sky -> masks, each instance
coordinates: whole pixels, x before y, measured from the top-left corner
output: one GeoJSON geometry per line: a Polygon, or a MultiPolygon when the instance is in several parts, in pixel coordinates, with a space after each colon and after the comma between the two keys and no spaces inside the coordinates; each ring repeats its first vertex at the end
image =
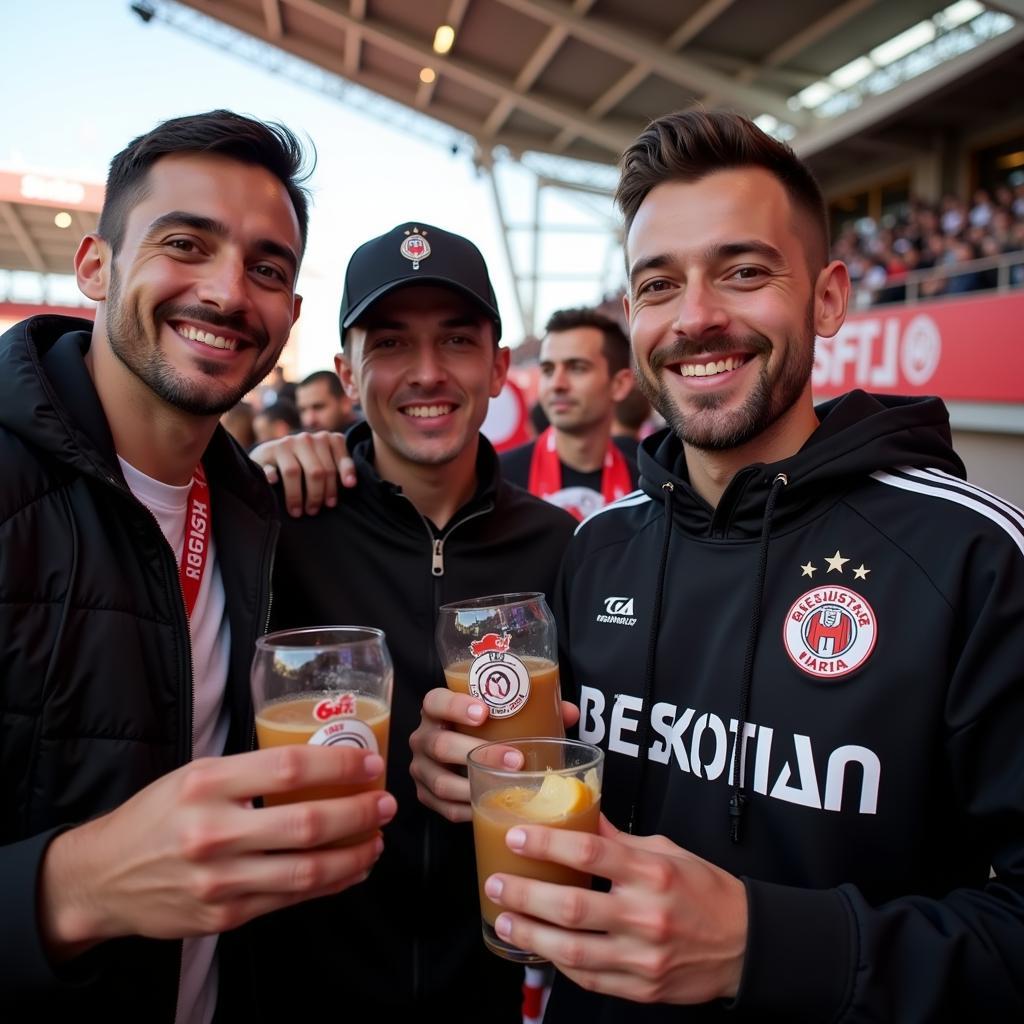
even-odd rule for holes
{"type": "MultiPolygon", "coordinates": [[[[156,20],[146,25],[130,10],[128,0],[34,0],[1,5],[5,55],[0,65],[0,95],[5,96],[4,129],[0,136],[0,168],[37,171],[102,183],[111,157],[132,139],[166,118],[221,107],[285,124],[315,145],[317,155],[308,248],[298,287],[304,298],[298,372],[330,367],[337,347],[337,319],[345,265],[354,247],[404,221],[418,220],[465,235],[478,244],[488,262],[504,321],[506,342],[514,344],[524,335],[487,177],[478,174],[466,146],[457,153],[336,99],[315,92],[156,20]]],[[[544,249],[541,270],[562,275],[601,267],[605,253],[593,234],[555,236],[544,249]]],[[[511,224],[524,223],[532,216],[533,178],[509,163],[498,172],[511,224]]],[[[538,303],[538,324],[557,307],[597,301],[596,282],[559,279],[542,287],[538,303]]],[[[556,195],[547,192],[543,209],[545,219],[594,226],[594,217],[556,195]]],[[[516,232],[511,239],[516,252],[527,252],[530,236],[516,232]]]]}

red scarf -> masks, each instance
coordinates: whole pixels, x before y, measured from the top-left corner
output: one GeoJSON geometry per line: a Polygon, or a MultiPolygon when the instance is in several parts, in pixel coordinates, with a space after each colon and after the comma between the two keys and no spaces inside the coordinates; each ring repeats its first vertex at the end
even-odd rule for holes
{"type": "MultiPolygon", "coordinates": [[[[562,490],[562,465],[557,452],[555,431],[549,426],[536,440],[530,466],[528,489],[534,495],[546,499],[562,490]]],[[[615,444],[609,439],[603,463],[601,482],[601,494],[605,505],[623,496],[632,489],[632,479],[625,457],[615,444]]],[[[584,518],[579,509],[569,506],[563,506],[578,519],[584,518]]]]}

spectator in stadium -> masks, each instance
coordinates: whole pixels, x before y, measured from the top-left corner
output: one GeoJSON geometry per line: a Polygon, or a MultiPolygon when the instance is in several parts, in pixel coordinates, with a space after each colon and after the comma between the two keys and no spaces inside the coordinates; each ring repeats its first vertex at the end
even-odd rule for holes
{"type": "MultiPolygon", "coordinates": [[[[269,918],[258,927],[264,938],[258,975],[287,982],[259,996],[272,1020],[336,1018],[340,1007],[335,979],[343,971],[344,1013],[351,1020],[519,1023],[523,969],[491,955],[480,942],[478,898],[471,831],[440,819],[414,798],[421,780],[410,777],[410,740],[425,692],[445,684],[433,641],[437,607],[447,601],[504,592],[553,591],[558,565],[575,523],[566,513],[504,482],[494,449],[479,432],[490,400],[502,391],[510,352],[499,345],[501,323],[485,262],[474,244],[458,235],[419,222],[403,224],[357,248],[348,265],[341,314],[342,352],[335,361],[347,395],[361,403],[366,419],[330,449],[327,435],[297,435],[253,456],[274,463],[292,485],[299,469],[317,465],[336,484],[334,464],[347,438],[355,465],[357,485],[317,516],[285,520],[275,567],[274,625],[356,622],[384,629],[395,664],[387,778],[400,807],[388,831],[386,851],[368,881],[345,897],[269,918]],[[325,979],[325,984],[295,984],[295,978],[325,979]]],[[[445,691],[471,723],[479,724],[490,711],[484,702],[445,691]]],[[[477,741],[459,735],[461,755],[477,741]]],[[[317,487],[316,472],[306,482],[317,487]]]]}
{"type": "Polygon", "coordinates": [[[354,414],[352,401],[346,394],[336,373],[332,371],[322,370],[310,374],[297,385],[297,405],[302,431],[324,431],[344,432],[360,418],[354,414]]]}
{"type": "MultiPolygon", "coordinates": [[[[615,405],[612,427],[613,438],[628,439],[637,444],[647,434],[652,411],[651,405],[638,387],[634,385],[628,394],[615,405]]],[[[637,448],[633,447],[630,453],[635,462],[637,448]]]]}
{"type": "MultiPolygon", "coordinates": [[[[1024,1011],[1024,781],[1020,737],[1024,727],[1024,518],[1007,503],[965,482],[941,401],[849,394],[814,408],[810,384],[815,336],[834,336],[844,320],[849,286],[844,264],[829,261],[824,203],[814,178],[790,150],[736,114],[691,112],[664,116],[649,126],[623,157],[617,201],[624,214],[630,287],[627,305],[638,378],[673,430],[640,446],[642,497],[606,508],[579,527],[563,563],[558,602],[563,678],[571,677],[581,704],[580,734],[606,750],[600,834],[593,836],[536,825],[510,829],[505,843],[521,856],[579,867],[611,882],[610,890],[557,887],[503,873],[486,880],[486,893],[504,908],[495,928],[506,941],[552,961],[560,972],[545,1015],[546,1024],[760,1020],[852,1021],[1021,1020],[1024,1011]],[[629,615],[599,615],[609,594],[629,615]],[[727,365],[700,380],[692,370],[727,365]]],[[[415,745],[420,756],[450,761],[440,709],[429,694],[415,745]]],[[[454,817],[458,788],[438,773],[432,803],[454,817]]]]}
{"type": "Polygon", "coordinates": [[[253,447],[256,442],[253,424],[254,418],[254,410],[248,402],[241,400],[223,414],[220,421],[225,430],[247,451],[253,447]]]}
{"type": "Polygon", "coordinates": [[[274,403],[258,412],[253,418],[253,429],[257,444],[281,438],[301,430],[299,414],[294,404],[286,398],[280,398],[274,403]]]}
{"type": "Polygon", "coordinates": [[[3,836],[0,852],[0,1003],[4,1020],[208,1021],[249,1019],[248,988],[227,968],[241,935],[217,936],[264,912],[345,887],[363,877],[378,855],[373,840],[345,849],[327,846],[388,820],[395,801],[377,794],[254,810],[255,796],[346,779],[355,783],[381,774],[382,761],[352,750],[305,747],[249,752],[252,718],[248,679],[253,645],[267,620],[275,509],[263,476],[218,424],[218,418],[266,375],[284,345],[301,304],[294,287],[306,237],[308,198],[301,184],[302,147],[288,130],[223,111],[169,120],[129,144],[112,162],[97,231],[83,238],[74,261],[78,285],[96,304],[95,321],[43,315],[15,326],[0,339],[0,704],[0,814],[3,836]]]}
{"type": "Polygon", "coordinates": [[[635,447],[611,434],[615,403],[627,395],[633,383],[629,360],[629,341],[617,322],[589,308],[559,310],[549,318],[540,350],[538,399],[551,425],[535,440],[500,455],[505,478],[571,513],[579,520],[632,490],[636,482],[635,447]]]}

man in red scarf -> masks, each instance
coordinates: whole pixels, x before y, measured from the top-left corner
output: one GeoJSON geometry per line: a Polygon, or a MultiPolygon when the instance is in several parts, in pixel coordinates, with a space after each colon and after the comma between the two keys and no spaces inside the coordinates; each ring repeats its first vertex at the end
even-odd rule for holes
{"type": "Polygon", "coordinates": [[[620,326],[613,320],[589,308],[558,310],[548,321],[540,355],[539,401],[551,425],[534,441],[501,455],[503,476],[581,519],[634,489],[637,481],[634,458],[636,442],[628,438],[613,438],[611,433],[615,404],[627,395],[632,387],[629,342],[620,326]]]}

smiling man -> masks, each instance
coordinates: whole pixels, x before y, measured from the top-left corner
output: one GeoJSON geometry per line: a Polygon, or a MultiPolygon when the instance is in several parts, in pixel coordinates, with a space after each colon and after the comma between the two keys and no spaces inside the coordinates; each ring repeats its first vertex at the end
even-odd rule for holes
{"type": "MultiPolygon", "coordinates": [[[[560,970],[544,1021],[605,1024],[731,1020],[840,1021],[1020,1020],[1024,1014],[1024,771],[1024,512],[964,481],[941,401],[852,393],[815,408],[810,384],[815,335],[834,336],[845,314],[850,282],[844,264],[829,261],[826,213],[816,182],[792,151],[737,114],[693,112],[661,117],[626,151],[617,198],[625,219],[629,289],[626,305],[639,380],[672,429],[640,447],[641,491],[599,511],[578,529],[564,561],[556,612],[565,665],[581,705],[579,735],[606,750],[600,835],[530,826],[510,830],[505,842],[521,856],[583,866],[611,883],[594,891],[553,886],[505,874],[490,876],[485,892],[505,909],[494,925],[504,939],[551,961],[560,970]]],[[[443,754],[445,734],[431,731],[429,695],[417,749],[443,754]]],[[[437,773],[434,802],[458,792],[452,777],[437,773]]]]}
{"type": "MultiPolygon", "coordinates": [[[[434,642],[437,609],[445,602],[503,592],[540,591],[549,595],[575,522],[565,513],[503,480],[496,453],[480,432],[490,399],[501,392],[510,353],[499,345],[501,322],[484,258],[468,239],[427,224],[407,222],[357,248],[347,267],[341,313],[342,352],[335,359],[344,390],[361,405],[366,420],[345,435],[356,467],[356,485],[315,516],[285,519],[275,569],[274,624],[283,626],[355,622],[384,629],[395,664],[387,778],[401,808],[386,832],[386,851],[367,883],[339,898],[272,916],[261,922],[261,977],[343,979],[345,1012],[353,1019],[479,1021],[482,1013],[495,1024],[521,1022],[522,968],[491,956],[481,943],[472,838],[467,825],[443,820],[416,801],[418,778],[410,777],[410,736],[418,723],[423,694],[445,685],[434,642]]],[[[331,984],[295,985],[267,985],[260,1000],[273,1019],[315,1019],[337,1013],[339,991],[331,984]]],[[[482,702],[444,691],[474,725],[489,711],[482,702]]],[[[309,447],[308,435],[278,441],[277,453],[309,447]]],[[[463,758],[474,737],[452,734],[463,758]]]]}
{"type": "Polygon", "coordinates": [[[66,1018],[210,1024],[216,1008],[229,1020],[248,1015],[248,987],[223,971],[229,952],[217,935],[268,911],[344,888],[365,875],[380,851],[373,839],[343,850],[324,846],[382,824],[394,813],[394,798],[382,793],[254,810],[253,797],[344,779],[354,782],[381,774],[381,758],[314,747],[248,752],[253,725],[247,677],[254,641],[267,624],[275,527],[273,500],[262,476],[217,421],[273,367],[299,311],[296,278],[306,236],[309,200],[301,184],[302,149],[289,130],[222,111],[168,120],[113,158],[97,233],[84,237],[74,262],[80,289],[97,304],[95,321],[41,315],[14,327],[0,339],[0,723],[0,862],[4,911],[0,918],[0,1004],[8,1021],[66,1018]]]}

